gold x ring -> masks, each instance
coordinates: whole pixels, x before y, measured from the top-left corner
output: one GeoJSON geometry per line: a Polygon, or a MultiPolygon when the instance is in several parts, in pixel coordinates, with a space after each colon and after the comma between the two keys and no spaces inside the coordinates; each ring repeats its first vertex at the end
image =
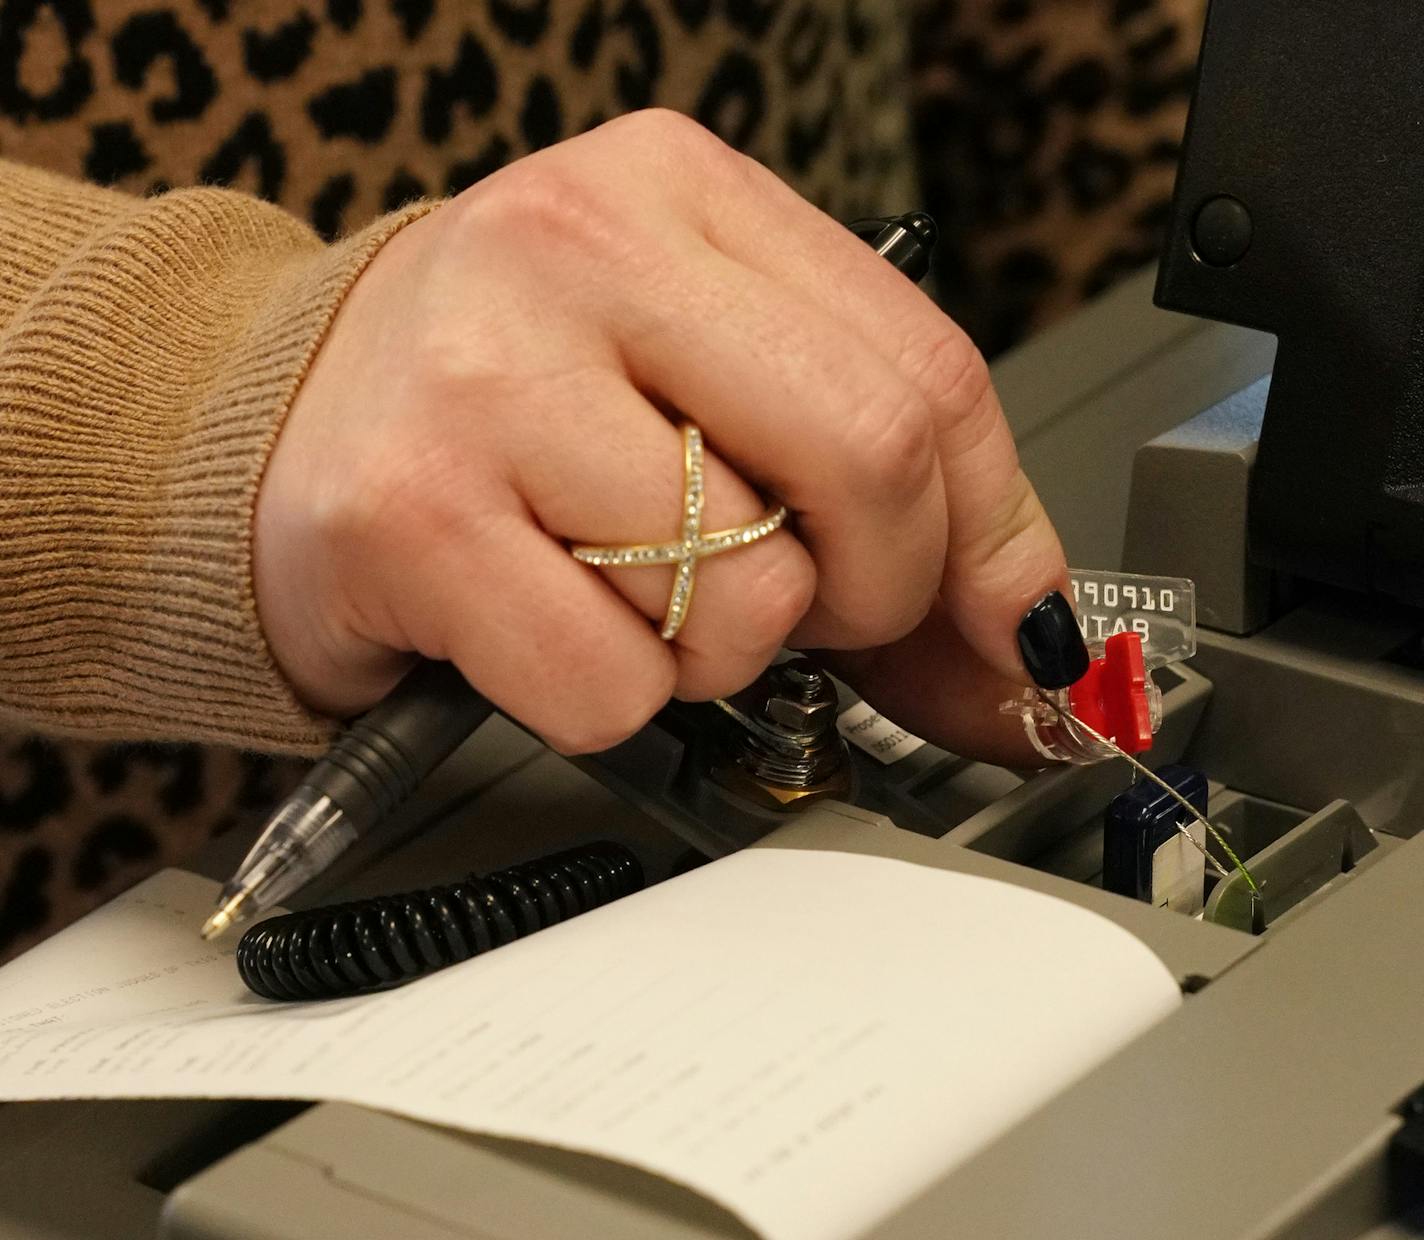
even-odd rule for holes
{"type": "Polygon", "coordinates": [[[697,560],[758,542],[780,528],[789,514],[785,507],[774,507],[756,521],[735,528],[704,535],[701,531],[704,496],[703,442],[700,430],[689,422],[682,426],[684,453],[684,494],[681,538],[673,542],[619,546],[578,545],[571,548],[572,555],[582,563],[602,567],[677,565],[677,569],[661,636],[665,640],[672,640],[682,627],[691,604],[697,560]]]}

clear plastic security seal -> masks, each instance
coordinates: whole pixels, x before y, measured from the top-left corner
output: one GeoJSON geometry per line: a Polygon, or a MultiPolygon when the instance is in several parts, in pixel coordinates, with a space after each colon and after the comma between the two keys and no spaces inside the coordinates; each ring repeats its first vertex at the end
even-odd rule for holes
{"type": "Polygon", "coordinates": [[[1018,699],[1002,704],[1002,712],[1020,716],[1032,746],[1048,761],[1088,765],[1118,757],[1123,746],[1130,752],[1144,752],[1162,723],[1162,694],[1150,673],[1191,658],[1196,652],[1195,585],[1188,579],[1150,576],[1095,570],[1070,570],[1074,609],[1094,665],[1079,685],[1056,691],[1026,690],[1018,699]],[[1141,719],[1137,736],[1122,735],[1094,736],[1077,724],[1076,716],[1089,714],[1079,696],[1090,681],[1099,694],[1105,688],[1124,696],[1119,713],[1141,719]],[[1140,668],[1135,642],[1122,640],[1128,634],[1140,640],[1140,668]]]}

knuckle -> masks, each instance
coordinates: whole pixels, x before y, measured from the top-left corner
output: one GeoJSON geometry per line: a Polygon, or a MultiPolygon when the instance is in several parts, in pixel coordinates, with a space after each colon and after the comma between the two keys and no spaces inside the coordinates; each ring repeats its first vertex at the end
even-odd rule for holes
{"type": "Polygon", "coordinates": [[[654,107],[630,113],[608,124],[605,128],[607,132],[641,147],[677,154],[689,154],[722,145],[710,131],[687,115],[669,108],[654,107]]]}
{"type": "Polygon", "coordinates": [[[616,739],[605,743],[602,737],[595,736],[592,728],[564,719],[560,719],[538,728],[539,736],[549,748],[562,755],[571,757],[584,754],[601,752],[620,743],[616,739]]]}
{"type": "Polygon", "coordinates": [[[340,487],[322,488],[311,493],[312,517],[328,554],[338,563],[364,560],[375,552],[388,526],[385,514],[406,511],[406,488],[399,473],[380,466],[373,457],[364,455],[354,463],[349,462],[340,487]]]}
{"type": "Polygon", "coordinates": [[[737,151],[704,126],[685,114],[666,108],[653,108],[625,115],[605,127],[613,134],[619,135],[633,150],[650,156],[659,167],[685,179],[689,177],[694,185],[722,184],[729,180],[743,181],[752,177],[759,165],[737,151]]]}
{"type": "Polygon", "coordinates": [[[503,235],[538,238],[540,248],[561,247],[596,250],[618,234],[618,220],[607,195],[588,177],[558,158],[543,158],[536,156],[508,166],[460,197],[460,221],[474,239],[486,239],[493,228],[503,235]]]}
{"type": "Polygon", "coordinates": [[[934,331],[917,333],[910,336],[902,352],[901,367],[918,387],[931,399],[937,401],[955,402],[981,383],[988,382],[988,368],[982,355],[965,333],[948,320],[940,319],[934,331]]]}
{"type": "Polygon", "coordinates": [[[543,728],[541,732],[542,739],[554,751],[565,756],[576,756],[603,752],[614,747],[627,738],[597,727],[593,723],[583,724],[565,720],[561,720],[543,728]]]}
{"type": "Polygon", "coordinates": [[[937,459],[937,438],[934,420],[930,408],[915,389],[908,388],[876,403],[853,422],[847,447],[857,486],[879,491],[900,491],[921,486],[928,480],[937,459]]]}
{"type": "Polygon", "coordinates": [[[389,451],[366,453],[346,474],[338,496],[325,503],[324,526],[326,544],[340,561],[364,573],[374,564],[399,565],[409,562],[409,547],[436,548],[460,537],[471,524],[472,510],[476,505],[465,455],[441,446],[439,438],[425,435],[423,449],[418,439],[392,446],[389,451]]]}
{"type": "Polygon", "coordinates": [[[934,415],[948,436],[955,454],[968,454],[996,432],[1002,420],[994,393],[989,365],[980,351],[958,330],[937,334],[910,352],[903,365],[920,390],[925,393],[934,415]]]}
{"type": "Polygon", "coordinates": [[[861,636],[863,647],[875,647],[887,645],[900,640],[916,630],[926,618],[932,606],[934,595],[933,589],[926,589],[918,599],[900,600],[882,606],[867,616],[861,636]]]}
{"type": "Polygon", "coordinates": [[[889,645],[911,633],[924,621],[932,606],[940,577],[940,566],[933,566],[934,578],[917,584],[913,589],[898,588],[867,596],[858,602],[853,611],[841,613],[847,634],[860,649],[889,645]]]}
{"type": "Polygon", "coordinates": [[[883,590],[877,594],[867,594],[857,599],[854,608],[840,611],[837,615],[842,627],[836,644],[859,649],[885,646],[899,640],[915,630],[930,612],[940,576],[937,568],[934,581],[918,585],[913,591],[883,590]]]}
{"type": "Polygon", "coordinates": [[[597,714],[570,721],[545,734],[545,739],[560,752],[571,755],[602,752],[623,743],[639,731],[667,703],[674,689],[674,678],[670,660],[665,660],[668,666],[651,675],[645,675],[636,680],[619,681],[616,692],[590,696],[587,700],[600,702],[602,707],[597,714]]]}
{"type": "Polygon", "coordinates": [[[1006,488],[993,515],[983,531],[958,550],[957,558],[965,569],[976,572],[1010,557],[1019,543],[1033,534],[1046,517],[1037,493],[1022,471],[1017,471],[1006,488]]]}
{"type": "Polygon", "coordinates": [[[793,554],[790,545],[784,545],[773,554],[761,557],[766,561],[744,584],[739,596],[749,623],[734,630],[727,639],[734,647],[734,652],[758,654],[776,648],[808,612],[815,598],[817,581],[809,556],[793,554]]]}

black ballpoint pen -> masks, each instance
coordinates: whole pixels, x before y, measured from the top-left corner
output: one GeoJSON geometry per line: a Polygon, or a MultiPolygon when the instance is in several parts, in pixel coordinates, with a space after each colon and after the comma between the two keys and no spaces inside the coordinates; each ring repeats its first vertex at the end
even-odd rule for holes
{"type": "MultiPolygon", "coordinates": [[[[236,872],[220,891],[218,908],[202,926],[203,938],[213,938],[233,925],[272,908],[326,870],[336,858],[413,793],[426,776],[480,726],[495,709],[449,663],[421,661],[383,701],[352,724],[271,818],[236,872]]],[[[896,217],[859,220],[848,228],[917,284],[927,273],[938,231],[930,215],[918,211],[896,217]]]]}
{"type": "Polygon", "coordinates": [[[422,661],[377,705],[355,722],[336,742],[276,811],[232,878],[222,887],[218,908],[202,926],[203,938],[213,938],[234,924],[272,908],[326,870],[337,857],[412,794],[428,774],[478,728],[495,709],[447,662],[422,661]]]}

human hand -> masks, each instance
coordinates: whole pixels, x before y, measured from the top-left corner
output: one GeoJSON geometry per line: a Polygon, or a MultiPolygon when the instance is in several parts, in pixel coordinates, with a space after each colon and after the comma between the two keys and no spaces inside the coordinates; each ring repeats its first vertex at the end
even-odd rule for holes
{"type": "Polygon", "coordinates": [[[953,747],[1007,760],[1032,760],[1016,721],[1000,719],[995,705],[1027,681],[1015,635],[1024,613],[1067,579],[1060,545],[1020,466],[982,358],[953,323],[888,263],[753,162],[676,114],[652,111],[626,117],[509,166],[405,229],[385,245],[349,293],[292,407],[258,491],[253,568],[259,615],[275,658],[306,703],[343,717],[373,704],[403,673],[412,653],[453,661],[479,691],[565,752],[596,751],[628,737],[672,697],[723,697],[755,679],[782,645],[848,651],[833,661],[876,704],[953,747]],[[589,568],[571,558],[566,544],[639,544],[676,538],[682,501],[682,447],[676,417],[700,425],[707,441],[705,530],[752,522],[774,501],[792,509],[794,525],[754,545],[698,562],[695,602],[676,642],[660,641],[671,568],[589,568]]]}

